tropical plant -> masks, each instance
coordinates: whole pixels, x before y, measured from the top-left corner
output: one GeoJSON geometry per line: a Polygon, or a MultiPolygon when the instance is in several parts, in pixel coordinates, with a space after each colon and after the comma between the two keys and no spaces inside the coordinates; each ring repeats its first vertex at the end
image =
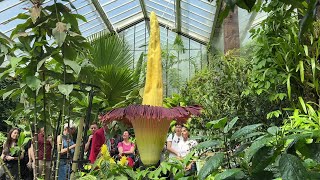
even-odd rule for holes
{"type": "Polygon", "coordinates": [[[280,177],[285,180],[305,178],[314,179],[319,178],[318,168],[320,167],[319,160],[316,154],[310,152],[316,152],[320,145],[307,139],[319,139],[319,130],[313,130],[305,131],[296,129],[287,131],[281,128],[274,126],[268,128],[266,132],[262,130],[263,124],[254,124],[239,128],[235,125],[238,120],[238,116],[230,121],[226,118],[212,121],[207,124],[207,128],[213,128],[218,130],[218,134],[211,137],[211,140],[200,143],[196,148],[200,150],[205,149],[205,153],[212,151],[216,153],[212,156],[207,157],[206,162],[200,170],[198,175],[199,179],[204,179],[208,177],[214,177],[214,179],[226,179],[230,178],[239,179],[271,179],[280,177]]]}
{"type": "Polygon", "coordinates": [[[78,174],[77,178],[81,180],[89,180],[106,179],[106,178],[113,179],[111,178],[118,179],[125,179],[123,180],[130,179],[138,180],[149,179],[164,179],[168,178],[170,173],[174,174],[174,178],[177,179],[183,178],[192,180],[197,177],[193,175],[188,175],[185,170],[185,168],[193,159],[194,151],[188,154],[187,157],[182,160],[174,159],[171,161],[164,161],[157,167],[152,166],[143,168],[133,169],[126,165],[127,161],[125,157],[116,162],[110,155],[106,147],[102,146],[99,157],[96,162],[92,165],[88,165],[86,166],[89,171],[87,174],[83,172],[78,174]]]}
{"type": "MultiPolygon", "coordinates": [[[[0,123],[1,121],[0,130],[2,131],[6,131],[7,129],[6,125],[4,122],[10,117],[11,113],[15,109],[17,104],[17,100],[13,100],[9,99],[3,100],[1,98],[0,103],[0,123]]],[[[1,91],[6,91],[4,90],[8,87],[6,86],[11,86],[11,85],[16,83],[16,81],[14,79],[8,78],[0,82],[0,87],[1,91]]]]}
{"type": "MultiPolygon", "coordinates": [[[[204,112],[200,118],[194,119],[190,125],[192,130],[194,130],[193,134],[200,135],[208,135],[214,133],[214,132],[205,129],[206,124],[213,119],[217,119],[225,117],[231,118],[237,116],[242,121],[237,124],[242,125],[242,126],[261,122],[269,124],[275,123],[276,122],[266,120],[266,114],[278,107],[278,104],[269,102],[265,97],[260,97],[257,95],[243,96],[242,92],[248,88],[248,83],[251,73],[250,54],[252,52],[245,49],[241,49],[240,52],[244,52],[244,55],[238,51],[229,51],[226,55],[217,55],[213,56],[209,54],[209,66],[198,72],[194,76],[181,91],[182,102],[184,101],[188,104],[200,104],[204,107],[204,112]]],[[[251,45],[248,49],[252,49],[251,45]]]]}
{"type": "MultiPolygon", "coordinates": [[[[319,62],[316,60],[319,55],[319,41],[317,38],[317,28],[305,33],[303,37],[304,41],[299,41],[298,30],[299,26],[296,13],[293,9],[289,9],[288,5],[276,1],[269,4],[264,7],[265,11],[269,12],[268,18],[262,22],[260,27],[252,31],[256,42],[256,49],[252,61],[253,66],[248,89],[244,94],[256,94],[267,97],[271,102],[280,104],[278,108],[268,114],[267,118],[278,117],[285,112],[283,108],[291,107],[294,109],[300,108],[302,111],[302,107],[299,103],[301,99],[308,102],[310,101],[318,104],[319,100],[318,77],[318,72],[319,62]],[[276,27],[274,23],[279,21],[276,27]]],[[[320,23],[315,22],[313,26],[317,27],[320,23]]]]}
{"type": "MultiPolygon", "coordinates": [[[[85,38],[80,35],[78,24],[78,20],[86,21],[84,17],[78,14],[72,14],[70,9],[66,8],[63,4],[54,2],[54,4],[46,7],[42,7],[42,1],[32,1],[33,5],[30,9],[29,13],[21,13],[15,18],[24,20],[24,23],[17,25],[10,37],[16,41],[10,42],[1,41],[1,46],[3,46],[0,56],[1,60],[6,59],[10,62],[2,69],[1,78],[12,77],[19,82],[14,86],[7,87],[1,94],[4,98],[19,99],[20,103],[12,114],[12,119],[17,119],[18,123],[22,119],[28,122],[33,119],[33,124],[36,130],[39,119],[44,123],[45,132],[47,132],[46,128],[46,124],[52,123],[57,129],[59,124],[63,124],[66,118],[70,117],[70,108],[66,108],[67,102],[71,104],[69,100],[74,87],[72,83],[75,82],[81,70],[80,62],[76,62],[78,54],[85,56],[88,52],[90,45],[85,38]],[[58,115],[61,114],[61,122],[57,123],[58,115]],[[19,53],[19,56],[14,55],[19,53]]],[[[35,135],[35,150],[37,153],[37,132],[35,135]]],[[[57,160],[59,165],[59,154],[57,160]]],[[[36,167],[39,165],[37,160],[36,167]]],[[[40,175],[36,174],[37,178],[40,175]]]]}

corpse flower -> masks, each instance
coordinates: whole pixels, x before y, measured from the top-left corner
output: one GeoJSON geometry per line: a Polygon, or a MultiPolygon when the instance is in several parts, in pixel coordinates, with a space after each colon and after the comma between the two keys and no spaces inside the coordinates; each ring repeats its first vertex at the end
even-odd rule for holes
{"type": "Polygon", "coordinates": [[[199,115],[202,107],[196,106],[166,108],[162,107],[163,99],[162,65],[161,62],[160,35],[160,31],[158,21],[155,13],[151,11],[150,20],[150,37],[148,50],[147,71],[142,105],[132,105],[122,108],[114,109],[99,117],[103,121],[110,122],[114,120],[120,121],[132,125],[135,133],[136,141],[140,154],[141,160],[144,165],[155,165],[159,161],[161,152],[163,148],[171,121],[175,120],[177,121],[184,122],[192,115],[199,115]]]}

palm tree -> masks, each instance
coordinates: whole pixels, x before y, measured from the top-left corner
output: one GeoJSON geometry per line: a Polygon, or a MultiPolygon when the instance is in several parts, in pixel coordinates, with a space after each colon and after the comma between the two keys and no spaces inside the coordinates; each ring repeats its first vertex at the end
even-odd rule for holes
{"type": "Polygon", "coordinates": [[[115,34],[108,33],[104,32],[99,33],[95,34],[88,38],[92,45],[91,56],[88,66],[92,66],[85,69],[83,74],[81,78],[85,78],[87,82],[97,85],[101,88],[101,97],[105,100],[104,107],[106,108],[110,108],[116,104],[124,100],[129,93],[138,86],[139,82],[139,77],[140,73],[135,73],[131,67],[133,62],[132,54],[128,45],[124,40],[120,38],[115,34]]]}

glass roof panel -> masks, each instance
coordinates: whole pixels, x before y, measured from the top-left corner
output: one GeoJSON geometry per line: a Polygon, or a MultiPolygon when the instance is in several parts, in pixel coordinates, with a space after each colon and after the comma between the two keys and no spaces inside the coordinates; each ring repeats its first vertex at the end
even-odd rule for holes
{"type": "MultiPolygon", "coordinates": [[[[148,41],[149,33],[146,29],[142,9],[139,0],[97,0],[101,6],[115,30],[122,33],[130,43],[135,44],[135,49],[146,41],[148,41]]],[[[216,9],[216,1],[209,2],[206,0],[181,0],[181,28],[182,34],[188,36],[192,39],[195,39],[199,42],[205,43],[209,41],[216,9]]],[[[172,31],[176,31],[176,13],[175,6],[176,0],[144,0],[145,7],[149,16],[151,11],[155,11],[161,24],[161,43],[166,45],[167,41],[172,45],[177,34],[172,31]],[[166,27],[169,29],[168,36],[166,27]]],[[[108,29],[100,16],[101,12],[98,12],[91,0],[69,0],[76,8],[76,10],[71,7],[70,3],[62,0],[56,1],[64,4],[71,9],[72,13],[78,13],[84,16],[88,22],[83,22],[79,20],[80,29],[85,37],[93,33],[108,29]]],[[[0,31],[8,36],[16,26],[25,21],[13,19],[18,13],[27,12],[27,8],[32,6],[30,0],[0,0],[0,31]]],[[[253,27],[259,24],[267,15],[259,13],[252,19],[252,13],[249,13],[244,10],[239,8],[239,28],[242,42],[248,40],[251,36],[247,32],[249,27],[253,27]]],[[[54,4],[55,0],[45,0],[43,7],[54,4]]],[[[186,44],[189,46],[186,40],[186,44]]],[[[190,46],[193,46],[191,42],[190,46]]]]}
{"type": "Polygon", "coordinates": [[[96,33],[103,31],[105,31],[104,27],[106,26],[103,24],[97,24],[93,26],[88,28],[81,31],[83,36],[86,37],[90,36],[96,33]]]}
{"type": "Polygon", "coordinates": [[[19,13],[22,13],[27,11],[26,8],[30,8],[31,4],[29,1],[23,1],[11,0],[9,1],[4,1],[0,2],[0,27],[0,32],[2,32],[8,36],[10,36],[11,33],[14,28],[19,24],[23,22],[24,22],[24,20],[14,19],[19,13]]]}
{"type": "Polygon", "coordinates": [[[158,17],[162,18],[173,23],[175,22],[175,13],[174,4],[174,0],[145,0],[145,3],[148,14],[150,14],[151,11],[154,11],[158,17]]]}
{"type": "Polygon", "coordinates": [[[212,27],[213,23],[214,15],[216,8],[214,4],[199,0],[182,0],[181,3],[181,21],[182,29],[184,29],[183,33],[184,32],[188,33],[189,35],[197,37],[201,36],[203,41],[207,41],[210,37],[212,27]]]}
{"type": "Polygon", "coordinates": [[[120,35],[123,35],[126,40],[129,44],[132,50],[145,50],[144,44],[145,45],[149,40],[149,36],[148,31],[147,31],[145,26],[145,22],[143,21],[121,32],[120,35]],[[142,46],[144,47],[141,47],[142,46]]]}
{"type": "Polygon", "coordinates": [[[142,12],[141,6],[140,5],[139,0],[126,0],[128,1],[118,0],[111,1],[105,0],[99,0],[100,3],[103,9],[107,15],[111,23],[115,24],[133,16],[142,12]]]}
{"type": "Polygon", "coordinates": [[[267,13],[265,12],[257,12],[249,13],[245,10],[238,8],[238,14],[239,26],[239,30],[241,45],[248,41],[250,39],[250,35],[249,30],[254,27],[260,24],[260,22],[266,18],[267,17],[267,13]]]}

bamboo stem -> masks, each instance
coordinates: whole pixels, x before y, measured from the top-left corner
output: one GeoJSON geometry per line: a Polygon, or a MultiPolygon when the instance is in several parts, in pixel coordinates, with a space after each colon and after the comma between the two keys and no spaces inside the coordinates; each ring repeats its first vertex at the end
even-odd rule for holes
{"type": "Polygon", "coordinates": [[[81,118],[79,123],[77,137],[76,143],[77,145],[75,148],[75,152],[73,158],[72,168],[72,172],[70,178],[71,180],[75,179],[75,172],[77,171],[78,163],[77,163],[79,158],[81,146],[80,147],[82,137],[81,136],[83,132],[84,118],[81,118]]]}
{"type": "MultiPolygon", "coordinates": [[[[65,113],[66,96],[64,94],[63,96],[62,113],[62,121],[60,131],[61,139],[60,137],[59,146],[57,148],[58,153],[57,154],[56,167],[55,176],[55,180],[58,180],[59,165],[60,161],[61,151],[63,149],[62,140],[63,142],[62,137],[62,136],[64,129],[65,113]]],[[[66,66],[67,65],[63,64],[64,70],[63,74],[64,76],[64,84],[66,81],[66,66]]],[[[67,152],[68,154],[68,151],[67,152]]]]}
{"type": "Polygon", "coordinates": [[[4,168],[5,172],[9,177],[10,180],[14,180],[14,179],[10,171],[5,164],[2,159],[1,157],[0,159],[0,163],[3,168],[4,168]]]}
{"type": "Polygon", "coordinates": [[[21,179],[21,174],[20,161],[21,163],[20,159],[21,153],[21,149],[19,150],[18,159],[18,178],[21,179]]]}
{"type": "MultiPolygon", "coordinates": [[[[41,176],[45,179],[46,179],[45,168],[46,170],[46,141],[47,143],[46,134],[47,129],[46,126],[46,99],[45,84],[42,89],[43,97],[43,112],[44,128],[44,137],[43,142],[44,140],[43,154],[43,158],[42,163],[43,161],[42,168],[41,176]]],[[[43,70],[42,75],[42,81],[45,82],[45,68],[41,69],[43,70]]]]}
{"type": "Polygon", "coordinates": [[[34,140],[35,139],[34,143],[35,151],[35,177],[38,177],[39,165],[38,150],[38,138],[37,123],[37,101],[36,103],[37,96],[35,91],[35,95],[34,110],[34,127],[35,131],[34,138],[35,136],[34,140]]]}

